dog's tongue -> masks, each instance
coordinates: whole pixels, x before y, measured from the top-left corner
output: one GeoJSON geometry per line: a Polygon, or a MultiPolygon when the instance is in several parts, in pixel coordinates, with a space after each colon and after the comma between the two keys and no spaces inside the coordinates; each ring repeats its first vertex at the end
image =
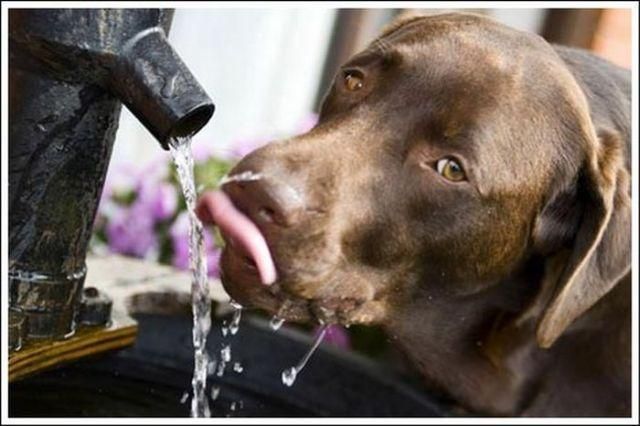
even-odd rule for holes
{"type": "Polygon", "coordinates": [[[215,191],[204,194],[200,203],[199,212],[200,216],[210,217],[211,221],[215,223],[226,236],[231,239],[252,258],[258,269],[261,280],[264,284],[272,284],[276,279],[276,269],[267,244],[263,236],[255,224],[245,215],[237,209],[227,195],[221,191],[215,191]],[[206,209],[202,209],[203,202],[206,206],[206,209]]]}

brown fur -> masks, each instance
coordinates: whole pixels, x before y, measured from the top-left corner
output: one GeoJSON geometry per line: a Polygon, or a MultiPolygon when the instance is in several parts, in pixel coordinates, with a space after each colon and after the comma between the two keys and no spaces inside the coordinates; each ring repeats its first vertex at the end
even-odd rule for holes
{"type": "Polygon", "coordinates": [[[240,303],[256,305],[294,321],[381,323],[429,383],[445,391],[471,412],[494,415],[560,416],[630,416],[630,96],[629,73],[581,51],[551,46],[536,35],[519,32],[477,15],[452,13],[404,20],[389,27],[367,50],[353,57],[340,71],[323,104],[319,124],[307,134],[268,145],[250,154],[233,170],[262,172],[264,180],[224,186],[236,204],[254,219],[266,237],[278,268],[279,280],[271,289],[260,285],[255,272],[232,247],[223,252],[223,285],[240,303]],[[455,183],[444,180],[434,169],[438,159],[453,155],[461,160],[469,180],[455,183]],[[365,75],[362,89],[352,92],[345,90],[342,71],[355,69],[365,75]]]}

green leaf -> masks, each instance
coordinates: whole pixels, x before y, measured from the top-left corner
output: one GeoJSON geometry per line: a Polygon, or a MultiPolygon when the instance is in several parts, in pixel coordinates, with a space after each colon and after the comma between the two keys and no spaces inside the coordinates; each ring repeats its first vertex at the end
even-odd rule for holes
{"type": "Polygon", "coordinates": [[[138,193],[130,188],[129,190],[122,190],[114,192],[111,198],[117,203],[121,205],[128,206],[132,204],[136,200],[138,193]]]}
{"type": "Polygon", "coordinates": [[[208,190],[217,188],[219,181],[232,169],[232,163],[218,158],[213,157],[204,162],[194,165],[194,171],[196,183],[196,186],[202,186],[203,190],[208,190]]]}

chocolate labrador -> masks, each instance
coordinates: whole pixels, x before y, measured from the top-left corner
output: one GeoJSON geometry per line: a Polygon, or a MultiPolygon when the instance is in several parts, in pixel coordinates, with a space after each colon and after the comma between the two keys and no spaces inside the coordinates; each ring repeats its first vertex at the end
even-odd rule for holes
{"type": "Polygon", "coordinates": [[[318,125],[305,135],[269,144],[245,157],[230,174],[246,177],[223,184],[222,205],[212,193],[202,197],[199,209],[202,219],[224,223],[234,215],[221,210],[235,208],[248,218],[268,248],[277,278],[267,270],[246,228],[220,225],[230,242],[221,257],[222,280],[228,293],[242,304],[256,306],[291,321],[309,322],[381,324],[430,385],[453,397],[468,413],[507,416],[630,416],[631,404],[631,327],[630,72],[583,51],[550,45],[537,35],[514,30],[483,16],[452,13],[404,19],[389,26],[367,49],[351,58],[339,71],[323,103],[318,125]]]}

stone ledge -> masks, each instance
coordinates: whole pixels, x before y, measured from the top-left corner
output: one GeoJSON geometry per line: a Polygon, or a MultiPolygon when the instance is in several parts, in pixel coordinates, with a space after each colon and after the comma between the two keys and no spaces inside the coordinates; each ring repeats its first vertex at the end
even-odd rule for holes
{"type": "MultiPolygon", "coordinates": [[[[107,293],[114,300],[114,306],[127,306],[128,300],[134,295],[144,293],[172,293],[189,295],[191,291],[191,271],[181,271],[173,267],[139,259],[114,254],[102,255],[89,254],[86,259],[87,269],[87,275],[84,287],[95,287],[107,293]]],[[[217,302],[227,303],[230,299],[224,290],[220,280],[210,278],[211,299],[217,302]]]]}

